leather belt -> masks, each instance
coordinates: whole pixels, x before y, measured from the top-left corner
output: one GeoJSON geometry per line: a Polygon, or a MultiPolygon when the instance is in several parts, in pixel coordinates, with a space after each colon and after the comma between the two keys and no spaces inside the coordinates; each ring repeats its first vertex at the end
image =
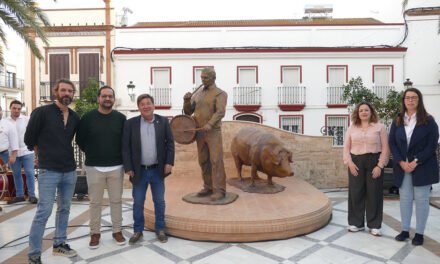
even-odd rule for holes
{"type": "Polygon", "coordinates": [[[157,168],[158,166],[158,164],[154,164],[150,165],[141,165],[141,168],[146,170],[153,169],[157,168]]]}

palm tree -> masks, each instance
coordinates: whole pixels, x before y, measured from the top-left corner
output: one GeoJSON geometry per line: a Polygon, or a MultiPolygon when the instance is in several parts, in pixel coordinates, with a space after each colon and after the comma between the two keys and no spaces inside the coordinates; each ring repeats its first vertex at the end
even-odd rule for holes
{"type": "Polygon", "coordinates": [[[48,46],[48,41],[44,30],[44,26],[50,26],[48,19],[41,9],[38,6],[37,1],[31,0],[0,0],[0,45],[0,57],[0,65],[4,64],[3,55],[3,45],[7,48],[7,41],[4,26],[6,26],[15,31],[20,38],[22,38],[29,47],[34,55],[39,59],[44,59],[34,39],[29,33],[33,32],[48,46]]]}

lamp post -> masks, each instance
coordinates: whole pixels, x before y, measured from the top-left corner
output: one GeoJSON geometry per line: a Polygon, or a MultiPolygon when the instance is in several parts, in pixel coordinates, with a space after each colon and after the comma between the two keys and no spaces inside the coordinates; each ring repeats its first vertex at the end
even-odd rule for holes
{"type": "Polygon", "coordinates": [[[410,78],[407,78],[405,82],[403,84],[405,88],[405,89],[412,88],[413,82],[410,81],[410,78]]]}
{"type": "Polygon", "coordinates": [[[134,93],[135,85],[134,86],[133,81],[129,81],[129,84],[127,85],[128,95],[129,95],[132,102],[134,102],[135,96],[135,91],[134,93]]]}

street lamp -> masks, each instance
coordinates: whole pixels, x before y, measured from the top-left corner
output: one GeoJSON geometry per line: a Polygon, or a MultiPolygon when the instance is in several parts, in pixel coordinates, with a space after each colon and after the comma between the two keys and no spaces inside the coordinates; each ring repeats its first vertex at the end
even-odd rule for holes
{"type": "Polygon", "coordinates": [[[412,88],[413,82],[410,81],[410,78],[407,78],[405,82],[403,84],[405,88],[405,89],[412,88]]]}
{"type": "Polygon", "coordinates": [[[135,90],[135,84],[134,86],[133,81],[129,81],[129,84],[127,85],[128,95],[129,95],[132,102],[134,102],[135,98],[135,93],[134,88],[135,90]]]}

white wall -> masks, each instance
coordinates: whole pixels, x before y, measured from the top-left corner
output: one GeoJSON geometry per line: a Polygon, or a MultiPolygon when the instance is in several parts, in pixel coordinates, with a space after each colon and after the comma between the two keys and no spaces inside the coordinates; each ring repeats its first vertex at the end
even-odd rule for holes
{"type": "Polygon", "coordinates": [[[304,134],[315,135],[320,135],[320,128],[325,124],[325,114],[349,114],[346,108],[333,109],[326,107],[327,101],[326,65],[340,64],[347,65],[349,78],[361,76],[366,87],[372,87],[372,65],[381,64],[394,65],[394,76],[396,89],[402,90],[403,70],[403,53],[386,52],[324,53],[313,53],[247,54],[208,54],[148,55],[115,55],[114,69],[115,75],[115,85],[120,103],[118,109],[125,111],[136,109],[136,103],[129,100],[126,85],[132,80],[136,86],[136,95],[148,92],[151,85],[150,68],[155,67],[166,66],[172,68],[172,108],[168,110],[157,110],[158,113],[168,116],[173,116],[181,113],[183,102],[183,95],[193,89],[192,74],[193,66],[214,66],[217,74],[216,84],[228,93],[227,115],[224,120],[232,120],[234,115],[240,113],[233,108],[233,87],[238,86],[236,82],[237,66],[243,66],[254,65],[258,66],[258,72],[259,82],[257,86],[262,87],[262,107],[256,113],[262,115],[264,124],[279,127],[279,115],[304,114],[304,134]],[[280,65],[302,65],[303,79],[301,86],[306,86],[306,107],[302,112],[282,111],[278,108],[277,93],[277,88],[280,84],[280,65]]]}
{"type": "MultiPolygon", "coordinates": [[[[295,115],[299,114],[304,116],[304,134],[320,135],[320,128],[325,125],[325,114],[348,114],[347,108],[327,108],[327,100],[326,65],[348,65],[348,79],[361,76],[366,87],[372,87],[372,65],[384,64],[394,66],[394,86],[399,90],[403,89],[404,71],[403,60],[404,52],[288,52],[278,53],[256,52],[254,53],[227,53],[145,54],[114,55],[115,61],[113,65],[114,69],[115,87],[120,98],[118,108],[131,116],[136,114],[136,104],[128,99],[126,85],[132,80],[136,86],[136,95],[150,91],[150,67],[168,66],[172,68],[172,108],[168,110],[156,110],[160,115],[173,116],[181,113],[184,94],[193,89],[192,76],[193,66],[214,66],[217,74],[217,85],[229,94],[225,120],[232,120],[234,115],[238,113],[233,106],[233,87],[238,86],[236,82],[237,66],[258,66],[258,74],[259,82],[257,86],[262,87],[262,106],[256,113],[262,116],[264,124],[279,127],[279,115],[295,115]],[[277,88],[280,84],[280,65],[302,65],[302,85],[306,87],[306,108],[301,111],[281,111],[278,106],[277,95],[277,88]]],[[[214,28],[163,28],[159,29],[137,28],[118,28],[115,33],[116,47],[145,48],[198,48],[260,46],[267,47],[331,47],[387,45],[396,45],[403,37],[404,29],[403,25],[380,25],[376,26],[326,26],[272,27],[214,28]]]]}

